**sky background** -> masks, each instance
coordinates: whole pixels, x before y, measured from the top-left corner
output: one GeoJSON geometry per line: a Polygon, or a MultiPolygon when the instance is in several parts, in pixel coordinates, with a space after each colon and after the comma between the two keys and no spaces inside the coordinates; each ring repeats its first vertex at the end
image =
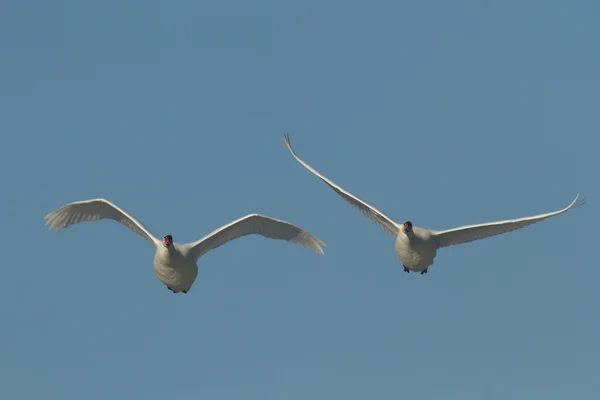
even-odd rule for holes
{"type": "Polygon", "coordinates": [[[425,1],[413,2],[301,1],[8,1],[0,2],[0,145],[2,285],[0,296],[0,397],[8,399],[370,399],[588,399],[600,397],[600,336],[597,244],[600,104],[599,2],[595,1],[425,1]],[[153,247],[114,220],[80,224],[57,233],[45,227],[44,215],[68,202],[104,196],[140,219],[157,237],[170,232],[178,242],[192,241],[241,216],[256,212],[293,222],[328,243],[323,257],[286,242],[251,236],[231,242],[199,259],[199,276],[188,295],[173,295],[157,278],[152,270],[153,247]],[[313,167],[398,221],[412,220],[415,225],[438,229],[549,212],[567,206],[579,191],[587,196],[586,206],[516,232],[440,251],[428,275],[405,274],[392,246],[395,239],[353,208],[290,157],[280,138],[288,131],[296,150],[313,167]]]}

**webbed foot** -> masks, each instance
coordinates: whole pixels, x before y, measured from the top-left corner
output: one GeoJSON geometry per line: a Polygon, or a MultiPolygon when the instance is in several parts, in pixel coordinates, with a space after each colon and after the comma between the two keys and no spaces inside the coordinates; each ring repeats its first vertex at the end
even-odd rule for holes
{"type": "Polygon", "coordinates": [[[427,268],[425,269],[422,271],[421,270],[421,275],[426,274],[427,274],[428,270],[427,268]]]}
{"type": "Polygon", "coordinates": [[[408,268],[407,267],[403,265],[404,269],[404,272],[409,273],[410,272],[408,268]]]}

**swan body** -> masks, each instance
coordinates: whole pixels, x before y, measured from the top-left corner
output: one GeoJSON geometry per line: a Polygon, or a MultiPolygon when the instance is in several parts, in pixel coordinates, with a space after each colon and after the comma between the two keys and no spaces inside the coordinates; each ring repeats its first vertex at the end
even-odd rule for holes
{"type": "Polygon", "coordinates": [[[302,245],[319,254],[324,254],[321,246],[325,247],[325,243],[291,223],[258,214],[250,214],[221,227],[198,241],[182,244],[173,241],[172,235],[168,234],[164,236],[162,241],[156,238],[141,222],[125,211],[106,199],[92,199],[67,204],[50,213],[45,217],[46,225],[57,231],[79,222],[112,219],[126,226],[143,237],[155,247],[155,254],[153,262],[154,271],[161,282],[170,290],[175,293],[187,293],[193,285],[198,273],[197,262],[202,255],[234,239],[251,234],[258,234],[268,238],[284,240],[302,245]]]}

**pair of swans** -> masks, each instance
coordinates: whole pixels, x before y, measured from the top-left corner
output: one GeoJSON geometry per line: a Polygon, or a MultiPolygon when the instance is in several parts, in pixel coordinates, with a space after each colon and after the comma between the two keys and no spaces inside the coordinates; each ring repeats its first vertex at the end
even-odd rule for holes
{"type": "MultiPolygon", "coordinates": [[[[106,199],[93,199],[70,203],[50,213],[45,217],[47,226],[57,231],[79,222],[112,219],[126,226],[149,241],[155,247],[154,271],[161,282],[174,293],[188,293],[197,276],[198,270],[197,262],[202,255],[234,239],[251,234],[258,234],[268,238],[288,241],[302,245],[319,254],[323,254],[324,242],[294,224],[259,214],[250,214],[221,227],[198,241],[182,244],[174,242],[172,234],[163,235],[162,241],[155,237],[141,222],[125,211],[106,199]]],[[[292,148],[288,134],[284,138],[284,144],[299,163],[322,180],[333,190],[378,225],[395,237],[395,251],[402,263],[405,272],[419,272],[424,275],[433,263],[439,248],[465,243],[513,231],[563,213],[578,206],[585,204],[583,196],[578,195],[569,206],[554,212],[516,219],[464,226],[440,231],[415,226],[408,220],[402,223],[397,223],[382,212],[336,184],[313,168],[299,157],[292,148]]]]}

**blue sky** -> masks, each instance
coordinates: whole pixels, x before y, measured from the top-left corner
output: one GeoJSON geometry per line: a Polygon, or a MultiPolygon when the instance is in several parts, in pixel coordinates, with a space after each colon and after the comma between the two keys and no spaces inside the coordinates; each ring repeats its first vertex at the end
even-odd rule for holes
{"type": "Polygon", "coordinates": [[[0,396],[9,399],[367,399],[538,399],[597,398],[600,394],[597,237],[600,64],[599,2],[519,1],[326,2],[146,1],[131,2],[5,1],[0,6],[0,103],[3,137],[0,151],[3,287],[0,296],[0,396]],[[192,241],[245,214],[257,212],[297,224],[328,243],[324,257],[298,246],[252,235],[232,242],[200,258],[198,279],[188,295],[174,295],[159,282],[152,269],[153,250],[145,240],[113,221],[79,224],[58,233],[46,229],[43,216],[65,203],[104,196],[136,216],[157,236],[172,232],[177,242],[192,241]],[[318,170],[397,220],[435,229],[549,212],[567,205],[579,191],[586,195],[588,205],[520,231],[440,251],[428,275],[405,274],[393,248],[393,239],[295,162],[280,140],[289,131],[296,151],[318,170]]]}

